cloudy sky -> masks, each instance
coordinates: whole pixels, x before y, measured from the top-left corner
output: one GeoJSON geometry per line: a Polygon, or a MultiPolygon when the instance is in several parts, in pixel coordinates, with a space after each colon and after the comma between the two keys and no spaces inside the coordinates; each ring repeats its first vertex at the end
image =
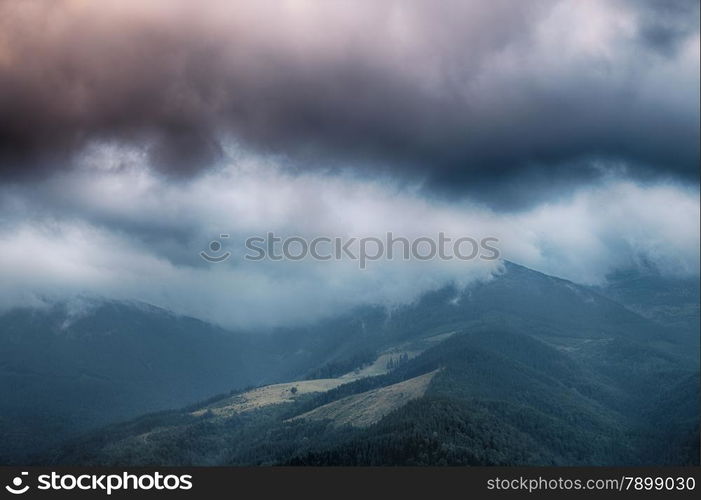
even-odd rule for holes
{"type": "Polygon", "coordinates": [[[600,283],[615,269],[651,266],[666,274],[686,276],[699,274],[699,4],[698,0],[478,1],[131,1],[0,1],[0,307],[6,308],[83,294],[142,300],[229,326],[275,325],[309,320],[364,303],[400,304],[452,281],[465,284],[500,271],[498,261],[375,261],[361,272],[355,262],[246,262],[242,256],[245,237],[267,234],[340,237],[382,236],[388,231],[411,239],[443,232],[450,236],[497,237],[503,258],[583,283],[600,283]],[[208,264],[197,255],[223,232],[231,236],[224,244],[233,257],[220,264],[208,264]]]}

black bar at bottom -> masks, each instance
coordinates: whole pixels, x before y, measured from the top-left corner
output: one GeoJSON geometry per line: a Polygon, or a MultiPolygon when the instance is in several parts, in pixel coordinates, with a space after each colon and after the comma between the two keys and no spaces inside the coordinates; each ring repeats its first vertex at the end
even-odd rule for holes
{"type": "Polygon", "coordinates": [[[555,498],[625,498],[697,498],[701,487],[701,467],[622,467],[482,467],[466,468],[358,467],[352,468],[282,467],[183,467],[116,468],[112,467],[0,467],[0,498],[192,498],[200,500],[246,498],[348,498],[363,499],[386,498],[427,498],[432,499],[465,498],[537,498],[543,496],[555,498]]]}

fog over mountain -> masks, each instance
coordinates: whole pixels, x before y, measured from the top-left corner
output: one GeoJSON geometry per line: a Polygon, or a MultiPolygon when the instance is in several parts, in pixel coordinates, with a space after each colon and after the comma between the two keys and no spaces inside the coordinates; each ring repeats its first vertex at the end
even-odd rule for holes
{"type": "Polygon", "coordinates": [[[421,293],[455,281],[464,284],[499,273],[500,263],[480,260],[375,260],[360,271],[358,262],[347,259],[339,261],[245,261],[245,238],[273,233],[280,236],[377,237],[384,241],[387,232],[413,240],[425,236],[437,239],[439,231],[454,239],[465,236],[497,238],[502,257],[582,283],[601,284],[612,270],[651,265],[672,276],[698,274],[698,190],[678,183],[643,185],[618,178],[603,185],[579,188],[571,197],[561,197],[522,211],[503,213],[467,200],[455,201],[428,197],[385,181],[312,174],[290,175],[270,166],[261,167],[252,159],[252,166],[234,166],[188,181],[168,182],[142,169],[65,174],[32,184],[4,187],[0,253],[2,257],[2,304],[6,307],[88,293],[109,298],[138,299],[230,326],[276,325],[313,319],[364,304],[383,303],[390,307],[415,300],[421,293]],[[233,256],[219,265],[203,261],[198,253],[223,232],[232,235],[221,243],[233,256]]]}

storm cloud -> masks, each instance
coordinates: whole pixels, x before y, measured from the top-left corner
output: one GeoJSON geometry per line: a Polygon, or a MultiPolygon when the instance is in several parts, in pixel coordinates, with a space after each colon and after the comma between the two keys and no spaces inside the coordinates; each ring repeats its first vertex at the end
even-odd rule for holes
{"type": "Polygon", "coordinates": [[[411,302],[427,290],[491,279],[502,267],[501,261],[409,261],[379,259],[360,271],[357,262],[283,261],[249,262],[242,258],[244,240],[250,236],[383,237],[389,232],[401,237],[497,237],[502,257],[540,271],[587,284],[601,284],[615,270],[653,269],[666,276],[699,276],[699,3],[695,0],[643,0],[322,1],[124,0],[117,2],[0,0],[0,310],[83,295],[144,301],[228,326],[255,328],[307,322],[364,304],[392,306],[411,302]],[[223,232],[232,258],[221,264],[206,263],[198,254],[223,232]]]}
{"type": "Polygon", "coordinates": [[[438,193],[465,194],[497,208],[517,209],[574,190],[582,183],[595,183],[612,172],[645,181],[659,179],[696,180],[699,157],[699,4],[695,1],[525,1],[276,2],[80,2],[0,2],[0,170],[3,180],[25,182],[90,162],[93,150],[108,147],[142,156],[148,165],[172,178],[188,178],[232,162],[240,149],[278,157],[290,171],[357,171],[364,175],[385,174],[438,193]]]}

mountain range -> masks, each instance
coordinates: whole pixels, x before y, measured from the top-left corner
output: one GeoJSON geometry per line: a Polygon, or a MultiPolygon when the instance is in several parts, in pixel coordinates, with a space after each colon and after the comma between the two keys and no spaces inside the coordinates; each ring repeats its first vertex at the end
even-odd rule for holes
{"type": "Polygon", "coordinates": [[[84,298],[37,308],[14,309],[0,316],[0,427],[3,437],[0,456],[4,463],[154,465],[622,465],[699,463],[699,282],[664,278],[654,273],[621,272],[611,276],[606,286],[586,287],[505,261],[503,273],[461,289],[452,285],[426,294],[413,303],[390,309],[371,305],[307,325],[257,332],[235,332],[142,303],[84,298]]]}

